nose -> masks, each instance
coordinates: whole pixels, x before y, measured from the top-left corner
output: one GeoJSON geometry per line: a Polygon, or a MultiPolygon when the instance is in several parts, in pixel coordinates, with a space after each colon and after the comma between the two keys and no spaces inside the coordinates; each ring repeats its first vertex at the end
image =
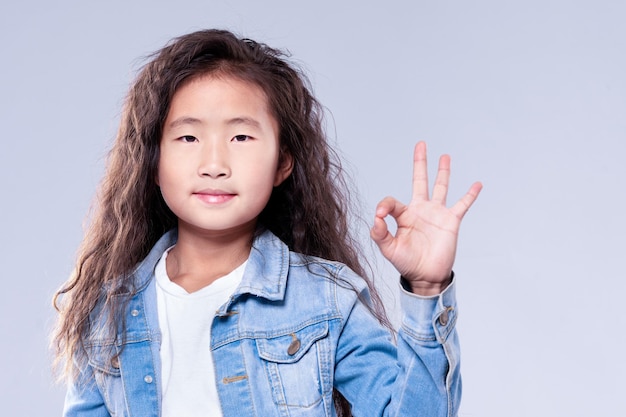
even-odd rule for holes
{"type": "Polygon", "coordinates": [[[203,177],[210,177],[215,179],[220,178],[228,178],[231,173],[227,146],[226,146],[218,141],[206,141],[202,151],[202,159],[199,165],[199,175],[203,177]]]}

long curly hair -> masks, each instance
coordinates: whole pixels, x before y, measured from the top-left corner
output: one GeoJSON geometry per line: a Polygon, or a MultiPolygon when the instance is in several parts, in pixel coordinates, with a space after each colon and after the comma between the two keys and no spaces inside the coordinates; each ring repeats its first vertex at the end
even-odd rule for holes
{"type": "MultiPolygon", "coordinates": [[[[351,212],[349,192],[339,159],[328,143],[323,124],[323,108],[313,96],[306,76],[288,61],[285,53],[249,39],[241,39],[228,31],[216,30],[202,30],[176,38],[155,54],[139,73],[129,92],[124,105],[119,130],[109,155],[107,169],[98,193],[93,215],[78,253],[75,271],[54,297],[54,305],[60,313],[57,328],[53,338],[53,347],[63,376],[74,377],[86,360],[82,339],[92,330],[88,317],[97,305],[103,305],[110,319],[105,330],[116,338],[124,306],[115,294],[121,291],[133,291],[130,275],[135,265],[143,259],[163,233],[176,226],[178,220],[165,203],[155,181],[159,158],[159,146],[163,127],[173,95],[180,86],[196,77],[208,74],[227,75],[253,84],[263,89],[279,128],[280,158],[287,154],[293,158],[293,171],[286,181],[275,188],[266,207],[259,216],[259,224],[273,232],[293,250],[305,254],[343,262],[366,280],[372,295],[371,309],[383,324],[389,327],[382,304],[364,266],[359,245],[350,230],[347,214],[351,212]]],[[[349,415],[349,407],[339,395],[335,395],[336,405],[340,415],[349,415]]]]}

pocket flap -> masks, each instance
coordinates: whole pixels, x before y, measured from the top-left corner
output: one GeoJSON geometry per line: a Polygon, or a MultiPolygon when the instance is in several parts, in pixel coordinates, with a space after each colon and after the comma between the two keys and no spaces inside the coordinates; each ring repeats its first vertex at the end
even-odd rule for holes
{"type": "Polygon", "coordinates": [[[297,362],[311,347],[315,342],[327,336],[328,332],[328,321],[321,321],[290,333],[286,333],[272,338],[260,338],[256,340],[257,347],[260,357],[268,361],[280,363],[290,363],[297,362]]]}
{"type": "Polygon", "coordinates": [[[115,349],[111,349],[112,346],[108,346],[104,347],[100,346],[94,346],[87,348],[87,354],[89,359],[88,364],[93,368],[104,373],[114,376],[120,376],[121,374],[119,364],[119,359],[112,357],[116,354],[115,349]]]}

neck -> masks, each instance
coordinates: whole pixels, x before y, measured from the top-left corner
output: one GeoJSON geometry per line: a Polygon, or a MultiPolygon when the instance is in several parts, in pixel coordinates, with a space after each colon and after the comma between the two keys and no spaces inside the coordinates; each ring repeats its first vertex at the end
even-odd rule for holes
{"type": "Polygon", "coordinates": [[[244,230],[235,231],[204,233],[197,233],[179,225],[178,239],[175,247],[169,252],[166,265],[168,275],[171,281],[179,285],[189,292],[195,291],[209,285],[217,279],[230,273],[244,262],[249,256],[255,228],[248,228],[244,230]]]}

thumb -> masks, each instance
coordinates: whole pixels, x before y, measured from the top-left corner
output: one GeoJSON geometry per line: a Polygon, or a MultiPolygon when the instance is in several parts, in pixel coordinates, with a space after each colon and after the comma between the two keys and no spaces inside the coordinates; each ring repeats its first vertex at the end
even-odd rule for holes
{"type": "Polygon", "coordinates": [[[384,219],[380,217],[376,216],[374,220],[374,224],[370,231],[370,236],[377,245],[383,254],[385,254],[390,246],[392,245],[394,237],[389,231],[386,223],[384,219]]]}

